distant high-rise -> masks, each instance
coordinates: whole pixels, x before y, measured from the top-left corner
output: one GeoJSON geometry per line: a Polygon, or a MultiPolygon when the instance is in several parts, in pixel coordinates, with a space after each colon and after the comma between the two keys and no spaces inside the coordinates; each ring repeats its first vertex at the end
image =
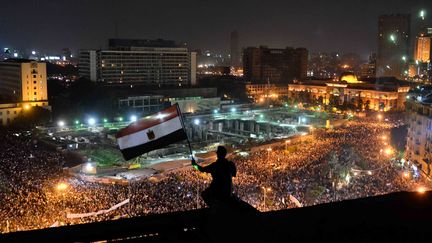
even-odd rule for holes
{"type": "Polygon", "coordinates": [[[291,82],[296,79],[300,80],[305,79],[307,75],[308,57],[308,51],[304,48],[297,48],[297,49],[288,47],[284,49],[275,49],[263,46],[259,47],[249,47],[244,50],[243,58],[244,76],[245,80],[254,83],[265,83],[270,82],[276,84],[286,84],[291,82]]]}
{"type": "Polygon", "coordinates": [[[381,15],[379,19],[378,46],[377,67],[377,76],[392,76],[402,80],[406,74],[409,59],[410,29],[410,14],[394,14],[392,15],[381,15]]]}
{"type": "Polygon", "coordinates": [[[109,50],[92,50],[80,51],[79,58],[79,69],[80,75],[88,78],[93,81],[102,82],[108,84],[137,84],[163,86],[164,85],[173,86],[192,85],[196,84],[196,53],[188,51],[186,47],[178,45],[173,41],[161,40],[142,40],[120,39],[109,39],[109,50]]]}
{"type": "Polygon", "coordinates": [[[232,31],[230,37],[230,52],[231,62],[231,66],[236,68],[241,66],[241,62],[239,46],[239,36],[237,31],[232,31]]]}
{"type": "Polygon", "coordinates": [[[430,36],[418,36],[416,40],[414,60],[416,61],[425,63],[430,62],[431,58],[431,45],[432,41],[430,36]]]}

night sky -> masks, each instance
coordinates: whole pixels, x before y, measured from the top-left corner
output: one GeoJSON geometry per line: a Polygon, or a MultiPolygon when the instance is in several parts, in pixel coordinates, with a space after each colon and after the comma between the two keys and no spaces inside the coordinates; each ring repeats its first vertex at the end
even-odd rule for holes
{"type": "Polygon", "coordinates": [[[192,49],[213,50],[227,53],[229,49],[229,33],[235,29],[239,32],[241,46],[266,45],[273,47],[283,47],[288,46],[305,47],[313,51],[335,51],[343,53],[356,52],[364,57],[376,48],[377,19],[379,14],[392,13],[412,13],[416,15],[421,8],[428,10],[428,17],[432,20],[432,0],[324,0],[320,1],[300,0],[296,1],[290,0],[279,1],[273,0],[262,1],[254,0],[243,1],[225,0],[214,1],[196,0],[170,1],[120,0],[2,0],[0,16],[0,47],[25,48],[53,52],[67,46],[74,51],[79,48],[97,48],[106,47],[108,38],[115,37],[115,21],[118,25],[118,38],[162,38],[187,42],[192,49]]]}

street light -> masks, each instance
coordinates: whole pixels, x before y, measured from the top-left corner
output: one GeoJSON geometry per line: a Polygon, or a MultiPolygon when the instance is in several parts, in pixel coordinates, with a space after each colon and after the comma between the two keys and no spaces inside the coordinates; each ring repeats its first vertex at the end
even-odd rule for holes
{"type": "Polygon", "coordinates": [[[291,142],[291,140],[285,140],[285,150],[287,150],[288,143],[289,145],[291,142]]]}
{"type": "Polygon", "coordinates": [[[62,128],[63,127],[65,126],[65,122],[61,120],[59,121],[58,121],[57,125],[62,128]]]}
{"type": "Polygon", "coordinates": [[[426,188],[422,186],[421,186],[417,188],[417,192],[421,194],[425,193],[426,192],[426,188]]]}
{"type": "Polygon", "coordinates": [[[263,203],[265,208],[266,204],[266,196],[267,192],[271,192],[272,190],[269,186],[268,188],[264,187],[261,187],[263,191],[263,203]]]}
{"type": "Polygon", "coordinates": [[[96,122],[95,118],[89,118],[88,121],[88,125],[92,126],[96,124],[96,122]]]}
{"type": "Polygon", "coordinates": [[[132,122],[136,122],[137,120],[137,116],[136,115],[132,115],[130,118],[131,123],[132,122]]]}
{"type": "Polygon", "coordinates": [[[200,121],[197,117],[195,120],[194,118],[194,123],[195,125],[199,125],[200,123],[200,121]]]}
{"type": "Polygon", "coordinates": [[[269,161],[270,153],[272,150],[272,148],[268,148],[266,149],[268,153],[267,160],[268,161],[269,161]]]}
{"type": "Polygon", "coordinates": [[[383,115],[382,114],[378,114],[377,116],[378,120],[382,121],[381,120],[383,119],[383,115]]]}
{"type": "Polygon", "coordinates": [[[392,148],[386,148],[384,152],[385,152],[385,154],[389,156],[393,154],[393,152],[392,148]]]}

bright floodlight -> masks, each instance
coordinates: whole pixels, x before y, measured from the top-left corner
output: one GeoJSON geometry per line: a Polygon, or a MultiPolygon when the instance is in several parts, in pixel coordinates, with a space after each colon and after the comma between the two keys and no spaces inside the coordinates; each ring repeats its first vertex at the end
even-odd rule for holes
{"type": "Polygon", "coordinates": [[[231,107],[231,112],[236,112],[236,108],[234,106],[232,109],[231,107]]]}
{"type": "Polygon", "coordinates": [[[306,123],[306,118],[304,117],[302,118],[301,119],[302,123],[306,123]]]}
{"type": "Polygon", "coordinates": [[[16,59],[18,57],[18,53],[14,53],[13,55],[16,59]]]}
{"type": "Polygon", "coordinates": [[[95,118],[89,118],[88,120],[88,124],[92,126],[96,124],[96,122],[95,118]]]}
{"type": "Polygon", "coordinates": [[[402,60],[405,61],[407,60],[407,57],[406,56],[402,56],[402,60]]]}
{"type": "Polygon", "coordinates": [[[396,40],[396,36],[393,34],[390,35],[390,40],[393,42],[397,41],[396,40]]]}
{"type": "Polygon", "coordinates": [[[109,122],[108,121],[108,119],[104,118],[103,121],[105,123],[109,122]]]}
{"type": "Polygon", "coordinates": [[[31,51],[32,55],[36,55],[36,51],[32,51],[32,53],[31,51]]]}
{"type": "Polygon", "coordinates": [[[422,19],[423,20],[424,20],[426,15],[426,11],[425,10],[421,10],[420,12],[420,16],[422,19]]]}
{"type": "Polygon", "coordinates": [[[218,112],[218,110],[216,108],[213,112],[215,113],[213,114],[217,114],[218,112]]]}
{"type": "Polygon", "coordinates": [[[130,118],[130,121],[135,122],[137,121],[137,116],[136,115],[132,115],[130,118]]]}
{"type": "Polygon", "coordinates": [[[119,121],[123,121],[123,117],[119,117],[119,121]]]}
{"type": "Polygon", "coordinates": [[[62,121],[58,121],[57,125],[60,127],[64,127],[65,126],[65,122],[61,120],[62,121]]]}
{"type": "Polygon", "coordinates": [[[199,125],[200,124],[200,120],[198,119],[194,119],[194,123],[195,125],[199,125]]]}

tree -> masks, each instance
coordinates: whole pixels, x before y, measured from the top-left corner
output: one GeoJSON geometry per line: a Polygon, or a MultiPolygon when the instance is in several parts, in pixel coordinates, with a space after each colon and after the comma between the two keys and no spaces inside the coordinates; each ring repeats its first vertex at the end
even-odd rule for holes
{"type": "Polygon", "coordinates": [[[14,127],[25,128],[31,128],[37,125],[42,125],[46,124],[50,121],[51,117],[51,111],[41,107],[37,106],[33,107],[32,107],[28,110],[24,110],[17,118],[14,122],[13,125],[14,127]]]}

